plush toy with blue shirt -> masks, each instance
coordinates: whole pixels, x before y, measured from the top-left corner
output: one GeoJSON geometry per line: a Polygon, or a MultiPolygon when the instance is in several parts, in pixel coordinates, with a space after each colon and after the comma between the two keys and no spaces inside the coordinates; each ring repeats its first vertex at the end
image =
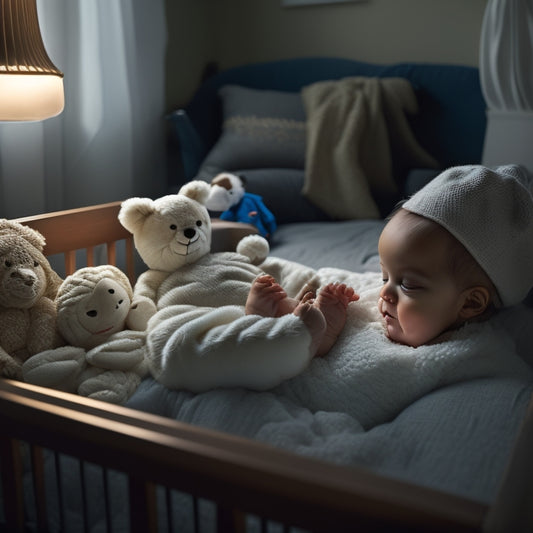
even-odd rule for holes
{"type": "Polygon", "coordinates": [[[261,196],[254,194],[245,191],[245,177],[225,172],[219,174],[213,178],[209,195],[205,206],[212,212],[221,212],[220,218],[224,220],[247,223],[256,226],[260,234],[266,238],[270,238],[277,227],[276,221],[274,216],[264,203],[261,196]]]}

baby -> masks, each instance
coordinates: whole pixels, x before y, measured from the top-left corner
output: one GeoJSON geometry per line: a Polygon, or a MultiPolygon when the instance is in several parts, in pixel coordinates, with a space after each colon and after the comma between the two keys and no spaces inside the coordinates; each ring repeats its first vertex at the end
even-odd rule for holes
{"type": "Polygon", "coordinates": [[[379,310],[383,317],[387,336],[393,341],[415,347],[433,342],[443,333],[456,328],[469,321],[486,319],[498,308],[521,303],[533,285],[533,201],[531,189],[531,178],[523,168],[516,166],[506,166],[492,170],[479,166],[453,167],[442,173],[407,201],[392,217],[381,234],[378,247],[384,283],[378,303],[379,310]]]}
{"type": "Polygon", "coordinates": [[[292,313],[301,318],[311,334],[311,346],[310,351],[316,356],[324,356],[334,344],[346,321],[348,303],[359,299],[353,288],[339,283],[329,283],[315,296],[316,287],[308,286],[301,291],[302,298],[290,298],[272,276],[265,274],[257,278],[252,285],[245,306],[245,312],[249,315],[253,314],[265,317],[277,317],[292,313]]]}

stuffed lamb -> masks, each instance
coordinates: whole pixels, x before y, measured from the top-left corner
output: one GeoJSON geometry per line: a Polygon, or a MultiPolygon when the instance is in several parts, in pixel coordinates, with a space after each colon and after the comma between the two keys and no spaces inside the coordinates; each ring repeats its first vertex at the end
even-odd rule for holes
{"type": "Polygon", "coordinates": [[[82,268],[66,279],[60,287],[55,301],[57,310],[57,328],[67,345],[55,349],[43,351],[27,360],[22,369],[24,380],[30,383],[70,392],[113,403],[123,404],[136,389],[142,378],[148,373],[144,357],[144,333],[124,330],[132,298],[132,287],[126,275],[116,267],[109,265],[82,268]]]}
{"type": "Polygon", "coordinates": [[[267,258],[268,242],[258,235],[247,236],[237,245],[237,252],[210,253],[211,223],[205,203],[209,194],[209,185],[202,181],[192,181],[183,186],[178,194],[165,196],[154,201],[146,198],[131,198],[122,204],[118,219],[133,235],[136,248],[149,268],[138,280],[135,287],[132,308],[128,321],[129,327],[147,331],[146,355],[152,376],[169,388],[190,390],[196,392],[224,386],[242,386],[260,390],[269,388],[301,372],[309,364],[311,335],[302,320],[294,315],[272,318],[245,314],[244,307],[252,284],[257,277],[266,273],[280,281],[289,296],[294,297],[307,285],[315,283],[316,273],[311,269],[276,258],[267,258]]]}

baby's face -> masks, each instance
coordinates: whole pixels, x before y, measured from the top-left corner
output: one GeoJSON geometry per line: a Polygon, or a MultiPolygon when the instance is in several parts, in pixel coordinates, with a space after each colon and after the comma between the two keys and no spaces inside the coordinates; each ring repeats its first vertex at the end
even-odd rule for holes
{"type": "Polygon", "coordinates": [[[428,343],[444,332],[457,324],[463,303],[462,294],[448,267],[447,256],[449,248],[446,239],[450,238],[444,230],[439,231],[429,236],[419,235],[400,217],[394,216],[382,232],[379,243],[379,250],[384,284],[380,294],[378,307],[383,316],[387,336],[393,341],[415,347],[428,343]]]}

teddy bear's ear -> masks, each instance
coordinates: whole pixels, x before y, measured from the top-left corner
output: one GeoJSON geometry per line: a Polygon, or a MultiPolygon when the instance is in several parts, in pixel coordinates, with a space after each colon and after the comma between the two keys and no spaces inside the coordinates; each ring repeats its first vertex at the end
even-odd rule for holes
{"type": "Polygon", "coordinates": [[[0,238],[10,235],[16,235],[21,237],[41,252],[44,250],[45,243],[45,239],[43,235],[37,231],[29,227],[19,223],[4,219],[0,219],[0,238]]]}
{"type": "Polygon", "coordinates": [[[131,198],[124,201],[121,206],[118,216],[120,223],[129,231],[133,233],[143,225],[146,219],[154,213],[155,209],[154,201],[148,198],[131,198]]]}
{"type": "Polygon", "coordinates": [[[178,192],[178,194],[184,195],[191,199],[195,200],[205,206],[210,190],[210,185],[206,182],[199,180],[194,180],[189,182],[182,186],[178,192]]]}

